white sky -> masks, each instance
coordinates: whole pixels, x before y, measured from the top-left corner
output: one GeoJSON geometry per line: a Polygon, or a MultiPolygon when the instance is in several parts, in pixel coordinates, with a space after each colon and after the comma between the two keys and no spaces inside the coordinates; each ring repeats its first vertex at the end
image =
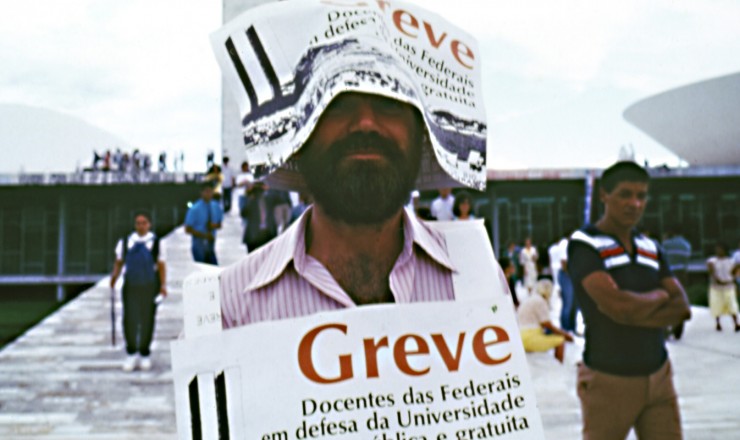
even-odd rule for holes
{"type": "MultiPolygon", "coordinates": [[[[600,167],[615,161],[620,145],[632,144],[639,159],[647,158],[651,164],[677,164],[679,159],[623,120],[622,110],[640,99],[685,84],[740,71],[740,2],[734,0],[520,0],[513,1],[425,0],[420,3],[477,36],[484,64],[484,86],[489,123],[489,168],[600,167]]],[[[187,170],[202,170],[208,148],[220,153],[220,76],[207,36],[221,25],[221,1],[128,0],[124,2],[81,0],[23,2],[4,0],[0,22],[0,104],[36,106],[70,115],[98,127],[155,156],[161,151],[185,151],[187,170]]],[[[10,147],[19,141],[0,135],[0,144],[6,158],[15,154],[22,163],[25,154],[10,147]]],[[[93,149],[69,147],[68,155],[87,165],[93,149]]],[[[0,172],[17,171],[6,166],[0,172]]]]}

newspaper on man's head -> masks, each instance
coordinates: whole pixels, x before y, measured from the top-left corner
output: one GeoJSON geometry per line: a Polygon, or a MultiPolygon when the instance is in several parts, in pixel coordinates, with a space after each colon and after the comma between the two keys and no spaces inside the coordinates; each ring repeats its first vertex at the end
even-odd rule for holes
{"type": "Polygon", "coordinates": [[[252,163],[266,163],[272,173],[269,180],[273,186],[288,189],[301,189],[303,181],[290,158],[307,140],[323,111],[335,96],[343,92],[354,91],[377,94],[397,99],[417,107],[423,116],[430,136],[431,145],[424,149],[417,188],[423,189],[463,185],[483,190],[486,180],[486,138],[487,130],[481,85],[481,61],[476,41],[467,33],[438,16],[411,3],[393,0],[292,0],[268,4],[246,11],[212,35],[212,42],[226,82],[235,94],[241,112],[245,147],[252,163]]]}

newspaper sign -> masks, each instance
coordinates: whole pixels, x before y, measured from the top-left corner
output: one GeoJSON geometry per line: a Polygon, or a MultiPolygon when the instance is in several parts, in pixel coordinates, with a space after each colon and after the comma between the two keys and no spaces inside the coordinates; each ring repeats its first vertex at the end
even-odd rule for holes
{"type": "Polygon", "coordinates": [[[173,342],[172,349],[179,438],[318,439],[398,440],[427,439],[542,439],[544,434],[510,299],[502,296],[489,300],[369,306],[281,321],[266,322],[224,331],[220,334],[173,342]]]}
{"type": "Polygon", "coordinates": [[[220,295],[220,275],[222,268],[207,264],[198,264],[199,270],[186,277],[183,283],[183,312],[184,334],[187,339],[202,335],[218,333],[222,331],[222,327],[220,295]]]}
{"type": "Polygon", "coordinates": [[[228,87],[234,92],[241,111],[245,146],[252,163],[265,163],[274,174],[271,178],[276,184],[290,187],[301,181],[290,158],[305,142],[325,108],[338,93],[354,91],[384,95],[416,106],[423,116],[430,135],[430,148],[426,148],[418,188],[438,187],[455,180],[476,189],[484,189],[486,180],[486,142],[487,128],[483,103],[480,55],[475,38],[442,18],[411,3],[393,0],[294,0],[267,4],[246,11],[212,35],[212,43],[228,87]]]}

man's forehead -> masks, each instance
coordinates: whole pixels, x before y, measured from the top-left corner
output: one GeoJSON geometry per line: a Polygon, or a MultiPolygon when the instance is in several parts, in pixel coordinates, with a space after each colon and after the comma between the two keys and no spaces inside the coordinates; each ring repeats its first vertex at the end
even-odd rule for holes
{"type": "Polygon", "coordinates": [[[622,181],[617,183],[612,192],[621,191],[646,192],[648,191],[649,186],[649,182],[639,181],[622,181]]]}
{"type": "Polygon", "coordinates": [[[395,123],[406,125],[407,129],[413,129],[418,126],[424,126],[423,119],[417,107],[405,101],[379,94],[351,91],[347,91],[339,94],[331,101],[317,123],[316,128],[320,129],[338,120],[347,118],[365,106],[372,109],[376,116],[385,116],[388,124],[387,116],[392,116],[395,123]]]}
{"type": "Polygon", "coordinates": [[[331,102],[329,106],[334,105],[337,103],[357,104],[364,103],[389,103],[400,104],[409,108],[410,109],[416,109],[416,107],[406,102],[399,99],[378,94],[355,91],[347,91],[338,94],[331,102]]]}

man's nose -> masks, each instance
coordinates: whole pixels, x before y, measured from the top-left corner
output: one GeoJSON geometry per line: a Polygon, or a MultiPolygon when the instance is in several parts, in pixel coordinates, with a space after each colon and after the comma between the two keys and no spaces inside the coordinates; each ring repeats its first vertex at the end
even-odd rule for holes
{"type": "Polygon", "coordinates": [[[639,208],[645,203],[644,199],[638,196],[632,196],[630,200],[630,205],[634,207],[635,208],[639,208]]]}
{"type": "Polygon", "coordinates": [[[380,127],[380,124],[378,120],[378,115],[371,102],[364,100],[360,100],[353,110],[352,119],[352,129],[355,130],[365,132],[379,131],[380,127]]]}

